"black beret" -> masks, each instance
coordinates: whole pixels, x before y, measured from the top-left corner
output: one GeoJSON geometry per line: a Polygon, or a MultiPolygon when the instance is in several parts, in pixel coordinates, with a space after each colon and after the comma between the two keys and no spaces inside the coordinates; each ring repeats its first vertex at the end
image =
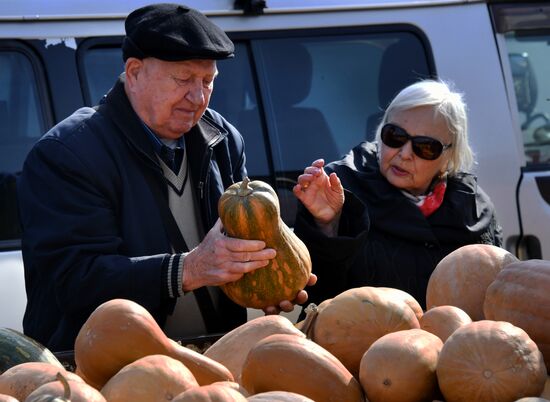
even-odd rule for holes
{"type": "Polygon", "coordinates": [[[126,36],[122,46],[124,62],[130,57],[141,59],[152,57],[167,61],[181,61],[195,59],[211,59],[215,60],[233,57],[234,51],[234,45],[222,29],[212,22],[201,12],[183,5],[164,3],[146,5],[133,11],[127,17],[125,23],[126,36]]]}

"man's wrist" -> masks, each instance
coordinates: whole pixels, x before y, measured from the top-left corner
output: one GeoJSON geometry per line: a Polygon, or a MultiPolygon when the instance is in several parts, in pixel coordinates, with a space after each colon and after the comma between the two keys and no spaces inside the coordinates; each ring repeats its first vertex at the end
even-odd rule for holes
{"type": "Polygon", "coordinates": [[[176,298],[181,296],[184,294],[182,282],[183,282],[183,262],[187,253],[178,253],[176,254],[168,255],[165,259],[163,272],[164,271],[163,277],[166,285],[167,293],[168,297],[172,298],[176,298]]]}

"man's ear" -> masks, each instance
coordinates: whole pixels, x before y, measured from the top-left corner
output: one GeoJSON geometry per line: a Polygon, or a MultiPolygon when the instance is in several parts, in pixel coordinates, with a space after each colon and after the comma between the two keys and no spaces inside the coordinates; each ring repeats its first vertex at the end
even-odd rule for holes
{"type": "Polygon", "coordinates": [[[130,91],[136,85],[139,74],[143,72],[143,68],[144,64],[142,60],[135,58],[131,57],[126,60],[125,67],[126,83],[130,91]]]}

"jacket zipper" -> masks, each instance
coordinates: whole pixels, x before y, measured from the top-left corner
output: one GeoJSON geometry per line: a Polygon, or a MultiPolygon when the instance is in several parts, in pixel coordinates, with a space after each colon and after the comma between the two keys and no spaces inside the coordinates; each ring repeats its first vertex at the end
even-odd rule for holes
{"type": "Polygon", "coordinates": [[[208,204],[207,193],[208,189],[206,185],[206,182],[210,168],[210,163],[214,149],[217,144],[223,140],[224,136],[220,135],[211,141],[207,146],[207,150],[204,155],[202,163],[201,170],[200,179],[198,183],[199,198],[202,205],[204,205],[205,216],[205,223],[208,225],[211,221],[211,212],[209,206],[204,204],[208,204]]]}

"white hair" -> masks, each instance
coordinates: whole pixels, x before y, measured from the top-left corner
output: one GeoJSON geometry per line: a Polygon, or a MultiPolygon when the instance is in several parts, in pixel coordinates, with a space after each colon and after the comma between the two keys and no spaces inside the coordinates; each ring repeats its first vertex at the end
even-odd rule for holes
{"type": "Polygon", "coordinates": [[[432,106],[436,116],[444,119],[451,135],[452,147],[448,150],[450,157],[447,173],[452,176],[461,171],[469,171],[474,163],[474,155],[468,141],[468,132],[466,106],[462,94],[453,90],[450,84],[444,81],[427,79],[417,82],[401,90],[390,103],[385,112],[381,122],[376,131],[376,141],[380,143],[381,129],[389,120],[390,115],[422,106],[432,106]]]}

